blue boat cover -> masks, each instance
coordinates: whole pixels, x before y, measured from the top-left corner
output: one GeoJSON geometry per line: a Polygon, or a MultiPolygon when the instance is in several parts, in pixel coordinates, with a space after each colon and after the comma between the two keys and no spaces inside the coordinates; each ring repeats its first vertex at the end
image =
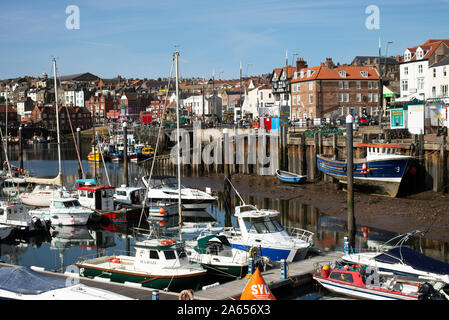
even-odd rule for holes
{"type": "Polygon", "coordinates": [[[449,264],[429,257],[422,254],[409,248],[405,247],[396,247],[385,252],[377,256],[375,260],[379,262],[394,264],[395,263],[403,263],[412,267],[415,269],[428,272],[445,275],[445,274],[449,274],[449,264]]]}
{"type": "Polygon", "coordinates": [[[24,267],[0,267],[0,289],[21,294],[40,294],[48,291],[67,287],[66,281],[67,280],[48,276],[24,267]]]}

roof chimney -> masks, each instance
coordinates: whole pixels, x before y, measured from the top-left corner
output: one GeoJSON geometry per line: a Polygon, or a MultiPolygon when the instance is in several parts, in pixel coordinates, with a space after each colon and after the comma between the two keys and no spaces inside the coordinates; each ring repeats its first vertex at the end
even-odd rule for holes
{"type": "Polygon", "coordinates": [[[333,69],[335,66],[332,60],[332,58],[326,58],[325,65],[327,69],[333,69]]]}
{"type": "Polygon", "coordinates": [[[308,67],[307,62],[302,58],[298,58],[296,61],[296,70],[298,73],[301,69],[306,68],[308,67]]]}

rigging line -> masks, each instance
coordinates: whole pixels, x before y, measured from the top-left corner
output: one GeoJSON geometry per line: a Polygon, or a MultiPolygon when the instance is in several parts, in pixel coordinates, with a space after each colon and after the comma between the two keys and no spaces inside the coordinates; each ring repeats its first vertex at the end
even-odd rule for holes
{"type": "Polygon", "coordinates": [[[244,206],[246,204],[242,197],[240,195],[237,190],[229,179],[230,178],[226,178],[226,179],[234,190],[242,202],[244,206]]]}
{"type": "MultiPolygon", "coordinates": [[[[159,128],[156,143],[154,150],[153,158],[148,179],[148,184],[146,189],[144,198],[142,201],[142,210],[139,221],[138,227],[140,227],[141,222],[144,212],[145,204],[147,197],[150,201],[151,198],[149,196],[150,183],[153,171],[157,153],[158,149],[161,132],[163,121],[165,117],[165,109],[167,105],[167,100],[170,90],[170,84],[172,76],[174,65],[174,60],[172,60],[172,63],[168,80],[167,87],[167,91],[164,102],[162,115],[160,120],[159,123],[159,128]]],[[[151,210],[151,206],[150,204],[149,210],[151,210]]]]}

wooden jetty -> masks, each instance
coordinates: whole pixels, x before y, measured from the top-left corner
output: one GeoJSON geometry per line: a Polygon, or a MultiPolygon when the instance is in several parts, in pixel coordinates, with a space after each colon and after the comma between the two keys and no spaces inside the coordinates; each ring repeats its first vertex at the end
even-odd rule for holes
{"type": "MultiPolygon", "coordinates": [[[[332,262],[340,258],[344,254],[341,252],[326,252],[311,258],[288,264],[288,274],[286,279],[281,279],[280,268],[274,268],[261,273],[265,281],[271,290],[283,287],[296,287],[310,283],[314,269],[314,264],[321,262],[332,262]]],[[[71,280],[76,281],[88,286],[110,291],[119,294],[138,300],[153,300],[152,296],[154,289],[142,287],[138,284],[132,283],[119,283],[107,281],[103,278],[96,278],[92,279],[80,277],[76,274],[67,272],[63,273],[52,272],[39,267],[30,267],[35,271],[57,278],[67,279],[71,277],[71,280]]],[[[238,300],[249,279],[243,278],[212,287],[206,290],[201,290],[194,293],[194,300],[238,300]]],[[[158,290],[159,296],[159,300],[178,300],[179,293],[158,290]]],[[[0,263],[0,267],[17,267],[17,266],[4,263],[0,263]]]]}
{"type": "MultiPolygon", "coordinates": [[[[274,268],[261,273],[270,290],[277,289],[283,287],[296,287],[310,283],[312,280],[312,274],[315,272],[314,265],[319,262],[333,262],[339,259],[343,254],[343,252],[325,252],[317,256],[288,264],[288,274],[286,279],[281,279],[281,275],[280,268],[274,268]]],[[[195,292],[194,299],[199,300],[238,300],[246,285],[249,280],[248,278],[243,278],[241,279],[225,283],[206,290],[195,292]]]]}

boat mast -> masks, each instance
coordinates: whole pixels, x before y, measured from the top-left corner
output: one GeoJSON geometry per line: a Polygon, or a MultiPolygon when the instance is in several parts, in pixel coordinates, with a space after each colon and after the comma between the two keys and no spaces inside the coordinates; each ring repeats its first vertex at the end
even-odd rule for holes
{"type": "Polygon", "coordinates": [[[57,79],[56,72],[57,74],[56,67],[56,60],[54,57],[53,61],[54,77],[55,97],[56,118],[57,131],[57,135],[58,155],[58,173],[59,177],[62,174],[61,159],[60,136],[59,119],[58,101],[57,86],[57,79]]]}
{"type": "Polygon", "coordinates": [[[179,72],[178,64],[179,50],[174,53],[175,64],[176,84],[175,82],[176,92],[176,106],[177,128],[177,155],[178,163],[177,167],[178,189],[178,202],[179,224],[179,236],[182,241],[182,231],[181,233],[182,225],[182,216],[181,193],[181,169],[180,146],[180,130],[179,107],[179,84],[178,86],[179,72]]]}

